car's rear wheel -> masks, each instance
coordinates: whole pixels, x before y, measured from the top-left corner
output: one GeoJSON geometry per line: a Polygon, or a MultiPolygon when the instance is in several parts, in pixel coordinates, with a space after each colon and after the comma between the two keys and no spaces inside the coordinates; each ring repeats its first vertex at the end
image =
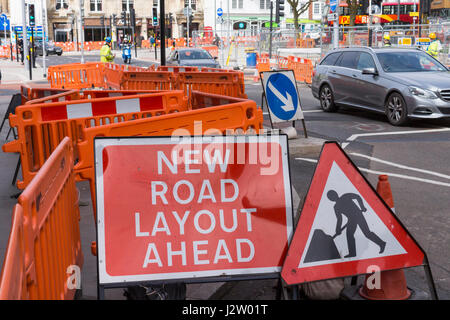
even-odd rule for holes
{"type": "Polygon", "coordinates": [[[321,107],[325,112],[334,112],[338,109],[334,102],[333,92],[332,92],[331,88],[327,85],[323,85],[320,90],[319,95],[319,96],[321,107]]]}
{"type": "Polygon", "coordinates": [[[399,126],[403,125],[408,122],[407,112],[407,108],[406,103],[403,97],[398,93],[392,93],[388,98],[386,102],[386,114],[390,123],[395,126],[399,126]]]}

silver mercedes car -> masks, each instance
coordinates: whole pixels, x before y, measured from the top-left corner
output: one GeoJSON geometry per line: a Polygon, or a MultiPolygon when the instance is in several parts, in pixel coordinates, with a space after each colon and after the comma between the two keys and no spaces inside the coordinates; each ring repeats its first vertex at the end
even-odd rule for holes
{"type": "Polygon", "coordinates": [[[426,53],[418,49],[384,48],[351,47],[331,50],[314,69],[311,88],[313,96],[319,99],[321,107],[325,112],[335,112],[340,105],[356,107],[385,114],[391,124],[397,126],[405,124],[410,118],[433,119],[450,117],[450,74],[448,68],[426,53]]]}

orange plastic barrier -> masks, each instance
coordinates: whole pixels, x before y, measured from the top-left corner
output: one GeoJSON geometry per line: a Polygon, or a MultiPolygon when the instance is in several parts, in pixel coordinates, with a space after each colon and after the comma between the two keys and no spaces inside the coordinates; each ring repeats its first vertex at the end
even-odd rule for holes
{"type": "Polygon", "coordinates": [[[103,71],[104,71],[104,64],[100,62],[89,62],[83,64],[79,63],[54,66],[50,66],[48,69],[48,80],[52,88],[75,89],[79,89],[97,87],[105,87],[103,71]]]}
{"type": "Polygon", "coordinates": [[[257,67],[258,73],[268,71],[270,71],[270,62],[268,57],[261,57],[258,63],[257,62],[257,67]]]}
{"type": "Polygon", "coordinates": [[[74,299],[75,289],[69,289],[67,284],[70,276],[67,272],[69,266],[77,266],[81,268],[83,264],[83,257],[81,246],[79,223],[80,218],[73,166],[74,161],[72,148],[70,140],[65,138],[45,163],[35,178],[19,197],[18,202],[14,209],[12,227],[2,271],[0,283],[0,299],[26,299],[39,300],[74,299]]]}
{"type": "Polygon", "coordinates": [[[184,66],[157,66],[159,67],[155,70],[158,71],[165,71],[172,72],[176,74],[180,73],[181,72],[195,72],[199,71],[198,67],[184,66]]]}
{"type": "Polygon", "coordinates": [[[189,97],[189,92],[198,91],[241,98],[247,98],[245,91],[245,85],[242,77],[238,73],[230,72],[186,72],[178,74],[178,87],[183,90],[189,97]]]}
{"type": "Polygon", "coordinates": [[[181,135],[218,134],[224,134],[229,130],[239,133],[249,132],[258,133],[263,127],[263,119],[262,110],[257,108],[256,103],[250,100],[246,100],[235,103],[184,112],[177,114],[169,114],[154,118],[139,119],[134,121],[106,125],[94,128],[87,128],[83,130],[84,141],[78,143],[78,148],[80,157],[79,161],[75,167],[76,172],[81,176],[83,180],[89,180],[91,189],[91,196],[95,215],[95,188],[94,151],[93,141],[95,137],[146,136],[169,136],[173,134],[181,135]]]}
{"type": "Polygon", "coordinates": [[[148,72],[123,72],[120,83],[120,89],[123,90],[174,90],[178,89],[176,84],[176,79],[175,75],[171,72],[163,71],[152,71],[148,72]]]}
{"type": "Polygon", "coordinates": [[[14,115],[10,115],[10,125],[16,128],[18,135],[18,139],[7,143],[2,146],[3,152],[16,152],[20,154],[23,181],[18,181],[17,185],[21,190],[27,186],[59,143],[67,136],[71,139],[74,146],[80,141],[83,128],[97,126],[147,117],[152,117],[160,115],[188,110],[188,103],[182,91],[172,91],[159,93],[84,100],[68,101],[53,103],[18,106],[14,115]]]}
{"type": "Polygon", "coordinates": [[[311,84],[312,81],[313,65],[311,60],[298,57],[290,56],[288,58],[291,63],[291,67],[294,71],[295,77],[297,81],[305,82],[306,83],[311,84]]]}
{"type": "Polygon", "coordinates": [[[38,99],[62,93],[65,93],[71,91],[68,89],[59,89],[43,87],[32,87],[28,85],[21,85],[21,90],[22,104],[24,104],[29,101],[34,99],[38,99]]]}
{"type": "Polygon", "coordinates": [[[71,90],[69,91],[49,96],[45,96],[42,98],[30,100],[25,103],[25,105],[36,104],[46,103],[57,102],[65,101],[78,100],[80,99],[80,94],[79,90],[71,90]]]}
{"type": "Polygon", "coordinates": [[[230,97],[221,95],[211,94],[203,92],[196,91],[192,91],[191,96],[191,108],[193,110],[215,106],[225,105],[235,103],[246,101],[245,99],[239,98],[230,97]]]}

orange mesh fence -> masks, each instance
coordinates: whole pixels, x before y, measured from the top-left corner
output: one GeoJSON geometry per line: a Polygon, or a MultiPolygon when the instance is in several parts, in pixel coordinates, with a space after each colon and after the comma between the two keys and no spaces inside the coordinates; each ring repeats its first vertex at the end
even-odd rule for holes
{"type": "Polygon", "coordinates": [[[263,119],[262,110],[257,108],[256,103],[250,100],[246,100],[235,103],[183,112],[178,114],[170,114],[161,116],[157,118],[138,119],[138,120],[84,129],[84,141],[78,143],[79,154],[80,156],[79,161],[75,167],[76,172],[81,176],[83,180],[89,180],[91,189],[91,197],[95,214],[95,181],[93,143],[94,138],[100,136],[112,136],[116,137],[125,136],[157,136],[186,135],[215,134],[224,134],[229,130],[239,133],[249,132],[258,133],[263,126],[263,119]]]}
{"type": "Polygon", "coordinates": [[[81,63],[53,66],[48,67],[48,80],[52,88],[75,89],[79,89],[97,87],[104,87],[104,78],[103,73],[104,65],[100,62],[90,62],[82,64],[81,63]]]}
{"type": "Polygon", "coordinates": [[[21,190],[27,186],[59,143],[67,136],[72,140],[74,147],[82,138],[83,128],[97,126],[119,122],[183,111],[188,109],[187,101],[182,91],[173,91],[151,94],[143,94],[128,96],[59,102],[53,103],[18,106],[14,115],[10,115],[10,125],[17,129],[18,139],[7,143],[2,146],[3,152],[16,152],[20,153],[23,180],[16,183],[21,190]]]}
{"type": "Polygon", "coordinates": [[[34,179],[21,195],[14,210],[12,229],[9,240],[0,282],[0,299],[25,299],[40,300],[73,299],[76,291],[68,286],[70,274],[66,272],[70,266],[77,266],[81,268],[83,264],[83,257],[81,246],[79,223],[80,218],[73,166],[73,152],[70,140],[66,137],[48,159],[34,179]]]}

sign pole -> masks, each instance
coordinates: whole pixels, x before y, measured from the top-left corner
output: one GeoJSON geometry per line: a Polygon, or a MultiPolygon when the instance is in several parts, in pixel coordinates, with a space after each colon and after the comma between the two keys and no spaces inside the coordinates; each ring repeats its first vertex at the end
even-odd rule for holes
{"type": "Polygon", "coordinates": [[[273,58],[272,57],[272,37],[273,25],[272,27],[273,21],[273,3],[271,0],[270,5],[270,18],[269,41],[269,59],[273,58]]]}
{"type": "Polygon", "coordinates": [[[42,0],[42,11],[43,31],[43,37],[42,41],[43,47],[43,77],[45,78],[47,77],[46,62],[46,51],[45,46],[46,38],[48,33],[47,24],[47,5],[46,0],[42,0]]]}
{"type": "MultiPolygon", "coordinates": [[[[26,17],[27,17],[25,0],[21,1],[22,21],[22,30],[23,50],[23,57],[25,70],[27,70],[28,66],[28,64],[26,60],[26,58],[28,54],[28,49],[27,32],[27,28],[26,17]]],[[[31,74],[30,76],[30,81],[31,79],[31,74]]]]}
{"type": "MultiPolygon", "coordinates": [[[[166,63],[166,45],[165,38],[166,40],[165,29],[165,2],[164,0],[160,0],[160,47],[161,51],[160,58],[160,65],[165,67],[166,63]]],[[[156,46],[155,49],[156,51],[156,46]]]]}

